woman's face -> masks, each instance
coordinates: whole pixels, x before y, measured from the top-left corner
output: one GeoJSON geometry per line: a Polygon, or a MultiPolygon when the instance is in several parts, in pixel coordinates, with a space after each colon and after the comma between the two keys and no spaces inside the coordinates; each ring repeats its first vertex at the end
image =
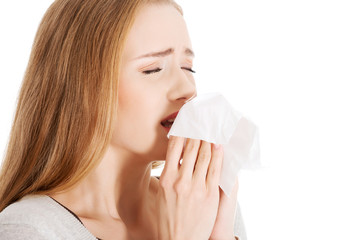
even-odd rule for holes
{"type": "Polygon", "coordinates": [[[190,40],[184,20],[180,13],[172,5],[148,5],[140,10],[130,31],[125,43],[119,81],[119,106],[115,130],[111,144],[115,147],[119,148],[146,160],[164,160],[168,143],[167,135],[168,131],[162,126],[161,121],[171,114],[178,111],[188,100],[196,95],[196,88],[192,71],[193,54],[190,40]]]}

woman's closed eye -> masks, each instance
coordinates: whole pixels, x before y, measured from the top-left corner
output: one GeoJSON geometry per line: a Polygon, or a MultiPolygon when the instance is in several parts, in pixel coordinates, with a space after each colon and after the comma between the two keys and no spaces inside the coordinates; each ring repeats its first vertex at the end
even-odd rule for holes
{"type": "MultiPolygon", "coordinates": [[[[143,71],[143,73],[148,75],[149,74],[155,73],[160,71],[163,69],[157,68],[156,69],[148,70],[143,71]]],[[[184,69],[190,72],[195,73],[196,73],[193,69],[189,68],[184,68],[186,67],[182,68],[183,69],[184,69]]]]}
{"type": "Polygon", "coordinates": [[[196,73],[193,69],[189,68],[181,68],[187,70],[193,73],[196,73]]]}
{"type": "Polygon", "coordinates": [[[144,74],[150,74],[158,72],[162,70],[163,69],[157,68],[156,69],[148,70],[143,71],[144,74]]]}

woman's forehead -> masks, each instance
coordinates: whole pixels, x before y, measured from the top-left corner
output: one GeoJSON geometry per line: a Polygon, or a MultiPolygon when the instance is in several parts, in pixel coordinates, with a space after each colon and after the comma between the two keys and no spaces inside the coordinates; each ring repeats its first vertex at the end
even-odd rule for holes
{"type": "Polygon", "coordinates": [[[181,51],[185,50],[188,54],[192,52],[191,43],[186,24],[182,16],[176,8],[169,4],[163,4],[161,5],[146,5],[139,11],[129,32],[125,43],[124,54],[132,59],[145,54],[163,51],[170,49],[181,51]]]}

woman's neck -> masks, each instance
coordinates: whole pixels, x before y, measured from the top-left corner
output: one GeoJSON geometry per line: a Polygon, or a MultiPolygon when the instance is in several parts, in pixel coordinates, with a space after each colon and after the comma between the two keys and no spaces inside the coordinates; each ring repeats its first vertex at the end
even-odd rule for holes
{"type": "Polygon", "coordinates": [[[99,165],[87,176],[72,188],[64,192],[57,193],[50,196],[55,199],[70,209],[81,218],[101,220],[104,219],[112,219],[118,222],[122,222],[129,228],[138,228],[149,215],[155,210],[153,206],[156,194],[158,182],[156,178],[151,177],[151,162],[145,160],[128,153],[109,147],[99,165]]]}

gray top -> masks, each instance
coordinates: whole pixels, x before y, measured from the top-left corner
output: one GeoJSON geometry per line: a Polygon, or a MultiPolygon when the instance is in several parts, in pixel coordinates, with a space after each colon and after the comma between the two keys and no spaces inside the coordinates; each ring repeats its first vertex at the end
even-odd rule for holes
{"type": "MultiPolygon", "coordinates": [[[[30,240],[65,240],[96,240],[97,238],[91,234],[88,230],[72,213],[48,196],[46,195],[28,195],[4,209],[0,214],[0,239],[15,240],[21,240],[25,239],[30,240]]],[[[246,240],[245,230],[241,216],[239,204],[237,203],[236,217],[234,229],[235,235],[241,240],[246,240]]]]}

